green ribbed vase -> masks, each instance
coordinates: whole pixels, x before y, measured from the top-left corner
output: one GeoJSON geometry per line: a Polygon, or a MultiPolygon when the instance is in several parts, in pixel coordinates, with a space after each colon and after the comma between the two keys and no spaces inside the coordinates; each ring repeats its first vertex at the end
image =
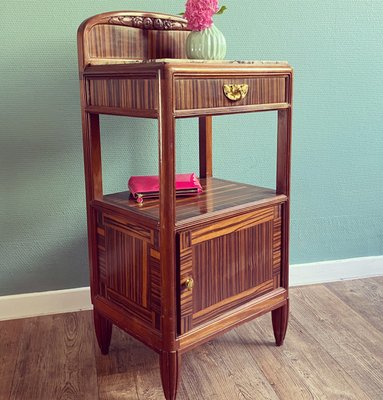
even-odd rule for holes
{"type": "Polygon", "coordinates": [[[188,36],[186,42],[186,54],[189,59],[218,60],[223,60],[226,54],[226,41],[224,36],[222,32],[213,24],[211,27],[201,31],[192,31],[188,36]]]}

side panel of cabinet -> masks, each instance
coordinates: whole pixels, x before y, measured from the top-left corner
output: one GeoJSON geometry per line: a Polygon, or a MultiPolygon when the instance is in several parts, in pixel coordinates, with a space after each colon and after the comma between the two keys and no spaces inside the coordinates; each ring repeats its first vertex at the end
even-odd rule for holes
{"type": "Polygon", "coordinates": [[[158,84],[155,78],[139,79],[119,78],[110,78],[108,79],[96,78],[87,79],[87,89],[88,93],[87,100],[87,106],[102,107],[108,109],[131,110],[138,110],[145,111],[158,109],[158,84]]]}
{"type": "Polygon", "coordinates": [[[100,285],[99,294],[107,300],[121,307],[153,328],[159,329],[159,314],[160,310],[158,306],[157,293],[159,289],[153,282],[157,282],[156,271],[156,259],[152,257],[154,250],[154,242],[155,232],[151,229],[136,225],[114,216],[104,215],[100,212],[98,220],[98,270],[100,285]]]}
{"type": "Polygon", "coordinates": [[[192,231],[182,232],[179,237],[180,257],[180,320],[179,333],[182,334],[211,319],[250,300],[266,293],[280,286],[279,280],[280,268],[280,206],[269,207],[211,224],[192,231]],[[194,284],[191,289],[185,286],[185,282],[191,278],[194,284]]]}

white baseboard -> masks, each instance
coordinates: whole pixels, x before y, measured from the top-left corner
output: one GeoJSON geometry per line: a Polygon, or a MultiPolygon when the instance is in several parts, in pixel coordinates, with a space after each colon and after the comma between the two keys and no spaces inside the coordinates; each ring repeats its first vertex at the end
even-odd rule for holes
{"type": "Polygon", "coordinates": [[[313,263],[290,265],[290,276],[289,278],[290,286],[297,286],[330,282],[353,279],[359,279],[383,275],[383,256],[373,256],[369,257],[365,257],[317,262],[313,263]]]}
{"type": "MultiPolygon", "coordinates": [[[[5,296],[0,296],[0,320],[6,320],[69,312],[73,312],[92,309],[89,287],[52,291],[5,296]]],[[[383,256],[374,256],[357,258],[291,265],[290,268],[290,286],[296,286],[329,282],[351,279],[357,279],[383,275],[383,256]]]]}
{"type": "Polygon", "coordinates": [[[69,289],[32,293],[4,296],[0,296],[0,320],[7,320],[61,313],[93,309],[90,297],[90,287],[84,287],[82,288],[69,289]]]}

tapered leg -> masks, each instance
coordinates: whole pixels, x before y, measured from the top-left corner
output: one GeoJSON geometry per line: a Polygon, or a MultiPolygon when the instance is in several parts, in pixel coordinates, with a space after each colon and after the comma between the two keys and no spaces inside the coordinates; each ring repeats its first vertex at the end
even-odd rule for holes
{"type": "Polygon", "coordinates": [[[276,344],[278,346],[282,346],[286,333],[288,323],[289,307],[289,301],[288,299],[285,306],[279,308],[272,311],[272,322],[276,344]]]}
{"type": "Polygon", "coordinates": [[[112,328],[113,324],[94,309],[93,315],[94,313],[94,322],[96,335],[99,347],[100,347],[101,353],[105,355],[108,354],[110,344],[111,340],[112,328]]]}
{"type": "Polygon", "coordinates": [[[162,352],[160,355],[160,368],[162,384],[165,397],[166,400],[174,400],[176,399],[178,384],[179,375],[180,363],[181,356],[176,352],[162,352]]]}

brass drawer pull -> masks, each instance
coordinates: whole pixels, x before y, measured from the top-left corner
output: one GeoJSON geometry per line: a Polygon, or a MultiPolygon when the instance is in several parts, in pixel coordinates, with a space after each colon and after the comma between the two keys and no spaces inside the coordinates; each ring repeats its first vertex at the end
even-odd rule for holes
{"type": "Polygon", "coordinates": [[[246,96],[248,92],[248,84],[227,84],[223,86],[224,93],[226,97],[232,101],[236,101],[241,100],[246,97],[246,96]]]}
{"type": "Polygon", "coordinates": [[[192,277],[188,277],[184,283],[184,287],[188,290],[191,291],[194,286],[194,281],[192,277]]]}

